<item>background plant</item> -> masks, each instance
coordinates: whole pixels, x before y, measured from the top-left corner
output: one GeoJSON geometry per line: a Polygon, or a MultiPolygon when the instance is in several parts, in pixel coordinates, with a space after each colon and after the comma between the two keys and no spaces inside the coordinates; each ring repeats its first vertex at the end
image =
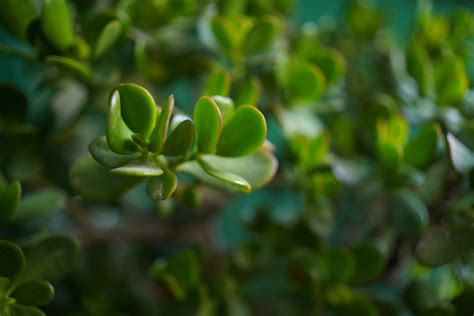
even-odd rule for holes
{"type": "Polygon", "coordinates": [[[388,27],[391,19],[367,1],[348,1],[342,16],[299,25],[293,21],[298,3],[291,0],[143,1],[4,0],[0,4],[0,174],[0,314],[11,315],[365,315],[471,315],[474,309],[473,258],[474,117],[472,83],[474,16],[467,5],[457,5],[454,11],[440,11],[436,3],[421,1],[407,13],[415,18],[402,38],[388,27]]]}

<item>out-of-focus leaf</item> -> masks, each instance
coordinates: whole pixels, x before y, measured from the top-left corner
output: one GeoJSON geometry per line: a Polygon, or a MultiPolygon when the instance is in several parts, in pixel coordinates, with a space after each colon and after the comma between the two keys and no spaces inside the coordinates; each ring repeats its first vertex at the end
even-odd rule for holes
{"type": "Polygon", "coordinates": [[[235,98],[235,103],[236,101],[237,106],[244,105],[244,104],[257,105],[260,95],[261,89],[261,85],[259,81],[256,77],[253,77],[247,80],[246,80],[239,86],[237,94],[235,98]]]}
{"type": "Polygon", "coordinates": [[[64,207],[66,202],[66,194],[62,190],[52,187],[33,193],[27,195],[21,199],[19,206],[13,218],[16,220],[29,220],[48,215],[52,214],[56,212],[64,207]]]}
{"type": "Polygon", "coordinates": [[[349,281],[352,277],[355,270],[355,264],[354,259],[350,252],[346,250],[334,248],[324,251],[320,257],[320,271],[322,277],[326,282],[333,283],[341,283],[349,281]]]}
{"type": "Polygon", "coordinates": [[[47,315],[37,308],[36,307],[19,305],[20,304],[14,304],[9,310],[11,316],[45,316],[47,315]]]}
{"type": "Polygon", "coordinates": [[[67,0],[45,0],[43,4],[43,9],[41,19],[41,23],[42,29],[46,37],[55,47],[61,51],[64,51],[72,46],[75,40],[75,35],[72,14],[67,0]]]}
{"type": "Polygon", "coordinates": [[[7,121],[22,122],[25,118],[27,114],[28,110],[28,101],[25,95],[15,87],[9,85],[5,85],[1,84],[0,87],[0,103],[2,106],[0,109],[0,116],[3,120],[7,121]]]}
{"type": "Polygon", "coordinates": [[[345,61],[341,54],[337,51],[333,49],[318,48],[315,52],[310,58],[310,61],[316,64],[323,73],[325,77],[327,82],[331,84],[336,83],[343,77],[345,70],[345,61]]]}
{"type": "Polygon", "coordinates": [[[434,66],[434,76],[435,88],[437,96],[437,100],[440,105],[449,105],[454,106],[460,104],[464,97],[469,87],[469,84],[463,61],[459,58],[455,57],[451,57],[443,60],[434,66]]]}
{"type": "Polygon", "coordinates": [[[26,265],[25,257],[22,251],[19,246],[12,242],[6,241],[0,241],[0,258],[3,258],[0,261],[0,276],[12,279],[16,276],[23,270],[26,265]]]}
{"type": "Polygon", "coordinates": [[[353,253],[355,260],[355,270],[351,282],[357,285],[364,284],[372,281],[378,277],[385,267],[385,257],[383,253],[375,246],[370,244],[366,244],[357,247],[353,249],[353,253]]]}
{"type": "Polygon", "coordinates": [[[462,143],[453,135],[449,133],[447,136],[447,141],[451,162],[456,171],[460,173],[468,173],[474,166],[474,153],[462,143]]]}
{"type": "Polygon", "coordinates": [[[230,90],[231,82],[231,77],[229,73],[224,70],[214,70],[209,76],[205,82],[202,91],[202,95],[212,96],[216,95],[223,96],[228,96],[230,90]]]}
{"type": "Polygon", "coordinates": [[[434,124],[429,124],[422,127],[407,143],[404,148],[404,158],[405,162],[413,166],[418,167],[424,167],[432,160],[437,148],[438,135],[440,134],[438,125],[434,124]]]}
{"type": "Polygon", "coordinates": [[[143,179],[139,177],[131,177],[115,175],[109,172],[108,168],[103,166],[97,162],[91,157],[87,155],[80,158],[74,163],[69,172],[69,179],[74,189],[79,193],[88,199],[100,201],[107,201],[114,200],[139,183],[143,179]]]}
{"type": "Polygon", "coordinates": [[[174,98],[172,94],[167,100],[160,114],[157,119],[155,126],[150,139],[150,144],[149,149],[153,152],[160,152],[163,148],[166,138],[171,117],[174,107],[174,98]]]}
{"type": "Polygon", "coordinates": [[[407,304],[416,314],[420,314],[424,311],[432,308],[438,304],[438,298],[433,287],[429,282],[420,280],[413,280],[404,291],[403,295],[407,304]]]}
{"type": "Polygon", "coordinates": [[[193,142],[194,138],[195,130],[194,123],[189,119],[182,122],[172,131],[170,135],[165,142],[163,150],[163,154],[171,156],[182,156],[186,154],[190,148],[193,142]]]}
{"type": "Polygon", "coordinates": [[[15,299],[19,304],[28,305],[39,306],[43,306],[49,304],[53,299],[55,294],[53,286],[49,283],[45,281],[39,280],[32,281],[28,281],[22,284],[15,289],[10,296],[10,297],[15,299]]]}
{"type": "Polygon", "coordinates": [[[168,199],[174,192],[177,186],[177,177],[173,172],[169,171],[165,171],[161,176],[151,178],[148,184],[147,188],[147,192],[149,196],[153,199],[157,201],[168,199]]]}
{"type": "Polygon", "coordinates": [[[21,192],[21,185],[17,180],[8,183],[0,177],[0,223],[9,220],[14,214],[18,206],[20,200],[21,192]]]}
{"type": "Polygon", "coordinates": [[[194,110],[194,114],[193,118],[196,126],[196,141],[199,152],[206,153],[210,153],[214,152],[221,133],[222,123],[221,113],[216,103],[209,97],[201,97],[197,102],[194,110]]]}
{"type": "Polygon", "coordinates": [[[416,246],[416,256],[421,263],[428,266],[439,266],[453,261],[460,258],[465,255],[474,248],[474,230],[472,227],[452,225],[446,225],[444,226],[431,226],[422,235],[416,246]]]}
{"type": "Polygon", "coordinates": [[[31,22],[38,14],[37,9],[33,0],[24,0],[20,1],[14,0],[5,0],[0,2],[0,20],[7,29],[9,31],[16,36],[24,40],[26,34],[26,30],[28,26],[31,22]]]}
{"type": "Polygon", "coordinates": [[[419,45],[413,42],[408,51],[406,59],[408,72],[416,81],[418,85],[419,92],[421,96],[426,96],[432,88],[433,84],[433,70],[429,56],[427,52],[419,45]]]}
{"type": "Polygon", "coordinates": [[[282,28],[282,24],[280,20],[275,16],[264,16],[258,20],[250,31],[245,42],[245,49],[248,54],[255,54],[264,52],[271,48],[272,45],[276,40],[282,28]]]}
{"type": "Polygon", "coordinates": [[[266,137],[267,129],[265,119],[263,115],[259,110],[252,106],[245,105],[238,108],[223,127],[221,136],[217,145],[217,154],[223,156],[242,156],[250,154],[254,152],[263,145],[266,137]]]}
{"type": "Polygon", "coordinates": [[[91,69],[85,64],[81,62],[71,59],[67,57],[50,55],[45,59],[45,63],[59,68],[60,69],[68,72],[80,78],[85,79],[89,78],[91,75],[91,69]]]}
{"type": "Polygon", "coordinates": [[[427,209],[422,200],[413,192],[406,190],[400,190],[393,193],[389,200],[389,218],[390,224],[400,235],[415,235],[419,233],[428,225],[429,219],[429,214],[427,209]]]}
{"type": "Polygon", "coordinates": [[[98,37],[94,52],[94,57],[97,58],[101,57],[107,50],[111,48],[120,37],[123,29],[122,25],[118,19],[114,19],[107,24],[103,29],[98,37]]]}

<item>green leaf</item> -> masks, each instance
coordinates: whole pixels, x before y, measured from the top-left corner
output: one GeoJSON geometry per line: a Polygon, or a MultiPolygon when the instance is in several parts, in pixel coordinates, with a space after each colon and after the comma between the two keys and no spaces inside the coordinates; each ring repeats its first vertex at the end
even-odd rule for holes
{"type": "Polygon", "coordinates": [[[455,106],[460,104],[464,97],[469,87],[469,82],[462,59],[453,56],[445,59],[435,65],[434,72],[434,76],[435,88],[437,96],[437,100],[440,105],[448,105],[455,106]]]}
{"type": "Polygon", "coordinates": [[[222,124],[224,124],[231,118],[233,113],[234,113],[235,107],[234,103],[232,99],[228,97],[224,97],[219,95],[213,95],[215,96],[211,96],[212,100],[216,103],[220,111],[222,120],[222,124]]]}
{"type": "Polygon", "coordinates": [[[345,70],[345,61],[342,55],[337,51],[333,49],[323,48],[318,48],[311,57],[310,60],[312,62],[321,70],[325,78],[328,83],[336,83],[341,80],[344,74],[345,70]]]}
{"type": "Polygon", "coordinates": [[[391,226],[401,235],[414,235],[418,234],[428,225],[429,219],[429,214],[427,209],[423,202],[416,194],[411,191],[405,190],[399,190],[399,191],[392,193],[389,200],[389,221],[391,226]]]}
{"type": "Polygon", "coordinates": [[[383,270],[385,266],[385,258],[383,254],[376,246],[369,244],[364,244],[353,249],[353,253],[355,260],[355,270],[352,278],[351,283],[358,285],[365,284],[373,281],[380,275],[383,270]]]}
{"type": "Polygon", "coordinates": [[[377,151],[378,157],[382,165],[389,171],[397,169],[401,159],[401,154],[394,145],[385,141],[377,141],[377,151]]]}
{"type": "Polygon", "coordinates": [[[87,79],[91,77],[91,69],[87,65],[83,63],[66,57],[50,55],[45,60],[45,64],[57,67],[60,69],[70,73],[82,79],[87,79]]]}
{"type": "Polygon", "coordinates": [[[25,258],[23,253],[19,246],[12,242],[6,241],[0,241],[0,277],[4,277],[12,279],[16,276],[25,268],[26,264],[25,258]]]}
{"type": "Polygon", "coordinates": [[[123,29],[122,25],[118,19],[114,19],[105,25],[100,34],[97,40],[94,52],[94,57],[97,58],[101,57],[104,53],[114,45],[120,37],[123,29]]]}
{"type": "Polygon", "coordinates": [[[4,222],[9,220],[14,214],[18,206],[20,200],[21,192],[21,184],[17,181],[13,181],[9,183],[5,183],[3,179],[0,176],[0,222],[4,222]]]}
{"type": "MultiPolygon", "coordinates": [[[[424,311],[421,315],[424,316],[455,316],[457,311],[457,310],[453,305],[449,304],[442,304],[444,305],[437,306],[424,311]]],[[[464,315],[462,314],[457,314],[460,315],[464,315]]]]}
{"type": "Polygon", "coordinates": [[[2,106],[0,109],[0,115],[1,119],[7,122],[23,122],[27,115],[28,111],[28,100],[24,93],[15,87],[7,84],[0,84],[0,103],[2,106]]]}
{"type": "Polygon", "coordinates": [[[232,23],[223,17],[217,16],[213,16],[210,21],[210,28],[216,42],[221,49],[226,52],[229,52],[235,48],[238,43],[238,38],[237,34],[238,30],[232,25],[232,23]]]}
{"type": "Polygon", "coordinates": [[[451,225],[446,225],[444,226],[431,226],[422,235],[416,246],[416,256],[421,263],[428,266],[439,266],[453,261],[460,258],[470,252],[474,247],[474,228],[465,226],[451,225]]]}
{"type": "Polygon", "coordinates": [[[403,295],[407,304],[417,315],[422,313],[422,311],[427,310],[433,307],[438,303],[438,299],[435,290],[433,286],[430,282],[422,280],[415,280],[409,284],[404,291],[403,295]]]}
{"type": "Polygon", "coordinates": [[[217,154],[223,156],[244,156],[252,153],[262,146],[265,141],[267,132],[267,128],[264,116],[255,106],[245,105],[238,108],[233,115],[223,127],[221,136],[217,145],[217,154]]]}
{"type": "Polygon", "coordinates": [[[4,25],[7,30],[19,38],[24,39],[26,34],[27,27],[36,17],[38,13],[35,4],[34,0],[24,0],[20,1],[16,0],[4,0],[0,2],[0,20],[2,25],[4,25]]]}
{"type": "Polygon", "coordinates": [[[73,267],[78,256],[79,249],[75,240],[70,237],[57,235],[59,236],[49,236],[25,248],[25,255],[28,266],[24,272],[26,280],[37,279],[56,279],[68,273],[73,267]]]}
{"type": "Polygon", "coordinates": [[[98,162],[107,167],[114,168],[124,165],[140,157],[140,153],[124,154],[118,154],[112,151],[109,147],[105,136],[100,136],[92,142],[89,146],[89,151],[94,159],[98,162]]]}
{"type": "Polygon", "coordinates": [[[10,297],[15,299],[19,304],[37,306],[44,306],[50,303],[53,299],[55,294],[53,286],[49,283],[45,281],[41,280],[34,280],[23,283],[14,290],[10,296],[10,297]]]}
{"type": "Polygon", "coordinates": [[[342,249],[335,248],[331,248],[324,251],[319,258],[319,267],[322,279],[326,282],[335,284],[339,283],[348,282],[351,278],[355,270],[355,261],[352,255],[349,251],[342,249]]]}
{"type": "Polygon", "coordinates": [[[287,97],[294,105],[311,103],[319,99],[323,94],[326,88],[326,82],[323,74],[318,67],[310,63],[295,61],[291,61],[286,63],[285,63],[277,69],[277,78],[287,97]]]}
{"type": "MultiPolygon", "coordinates": [[[[261,187],[268,183],[273,177],[276,171],[278,163],[273,154],[265,150],[259,150],[253,154],[243,157],[233,158],[223,157],[212,155],[202,155],[201,159],[209,165],[218,170],[224,170],[230,173],[235,174],[244,179],[251,185],[252,189],[256,189],[261,187]]],[[[201,166],[196,161],[190,161],[179,166],[177,170],[189,173],[203,181],[212,185],[219,186],[220,181],[217,181],[202,170],[201,166]]]]}
{"type": "Polygon", "coordinates": [[[474,166],[474,153],[462,143],[452,134],[448,133],[447,136],[447,142],[449,150],[449,154],[451,162],[455,170],[463,174],[468,173],[474,166]]]}
{"type": "Polygon", "coordinates": [[[224,170],[219,170],[210,165],[206,162],[200,158],[199,163],[200,165],[206,173],[213,177],[226,183],[243,192],[247,193],[251,191],[251,186],[246,180],[241,177],[237,175],[224,170]]]}
{"type": "Polygon", "coordinates": [[[336,314],[334,315],[341,316],[379,316],[377,309],[371,301],[365,297],[360,295],[356,295],[348,301],[342,302],[341,304],[337,304],[336,308],[336,314]]]}
{"type": "Polygon", "coordinates": [[[43,4],[43,10],[41,18],[41,26],[45,36],[59,51],[64,51],[74,45],[75,39],[75,35],[73,21],[71,11],[67,0],[45,0],[43,4]]]}
{"type": "Polygon", "coordinates": [[[235,99],[235,103],[239,106],[244,104],[257,105],[260,95],[262,88],[260,82],[256,77],[253,77],[244,81],[239,88],[235,99]]]}
{"type": "Polygon", "coordinates": [[[413,42],[410,48],[407,53],[406,59],[408,72],[416,81],[418,85],[419,92],[421,96],[427,96],[433,85],[433,68],[428,54],[424,48],[420,45],[413,42]]]}
{"type": "Polygon", "coordinates": [[[115,89],[119,92],[120,100],[119,106],[123,120],[130,130],[143,136],[147,141],[154,127],[158,112],[158,111],[152,96],[146,89],[138,85],[131,83],[117,85],[115,89]]]}
{"type": "Polygon", "coordinates": [[[437,148],[438,135],[440,133],[438,125],[434,123],[423,126],[423,127],[415,134],[413,138],[408,141],[404,148],[404,158],[405,162],[411,165],[419,168],[426,167],[432,160],[437,148]]]}
{"type": "Polygon", "coordinates": [[[204,153],[210,153],[214,152],[221,133],[222,125],[222,119],[220,110],[216,103],[209,97],[201,97],[197,102],[195,106],[193,118],[196,126],[196,141],[199,152],[204,153]]]}
{"type": "Polygon", "coordinates": [[[113,151],[119,154],[127,154],[138,151],[138,145],[132,141],[132,137],[133,133],[127,125],[122,117],[121,108],[121,97],[119,91],[115,91],[112,95],[109,104],[108,118],[107,127],[107,131],[106,135],[109,148],[113,151]]]}
{"type": "Polygon", "coordinates": [[[167,199],[173,194],[177,186],[177,179],[176,175],[172,172],[168,170],[164,172],[161,176],[151,178],[148,184],[147,188],[147,192],[150,197],[156,201],[159,201],[167,199]]]}
{"type": "Polygon", "coordinates": [[[116,168],[110,170],[110,173],[124,176],[147,177],[154,177],[162,175],[164,171],[160,167],[154,160],[150,159],[139,159],[141,160],[136,160],[129,163],[120,167],[116,168]]]}
{"type": "Polygon", "coordinates": [[[228,96],[230,90],[231,84],[231,76],[227,71],[223,70],[214,70],[209,76],[205,82],[201,92],[203,96],[204,95],[212,96],[217,95],[224,96],[228,96]]]}
{"type": "Polygon", "coordinates": [[[246,52],[249,54],[255,54],[264,52],[270,49],[275,42],[282,28],[282,24],[280,20],[275,16],[269,16],[260,17],[256,23],[249,33],[246,40],[245,45],[246,52]]]}
{"type": "Polygon", "coordinates": [[[8,316],[45,316],[47,315],[37,308],[36,307],[19,305],[20,304],[15,304],[9,309],[10,315],[8,316]]]}
{"type": "Polygon", "coordinates": [[[170,156],[184,156],[188,152],[191,147],[194,140],[195,129],[194,124],[191,120],[188,119],[183,121],[172,131],[170,135],[167,139],[164,145],[163,150],[163,154],[170,156]]]}
{"type": "Polygon", "coordinates": [[[101,165],[88,155],[86,155],[77,160],[70,169],[69,176],[70,181],[74,189],[83,196],[89,199],[99,201],[108,201],[116,199],[136,185],[142,180],[138,177],[128,177],[115,175],[109,172],[109,169],[101,165]]]}
{"type": "Polygon", "coordinates": [[[161,112],[158,118],[150,139],[150,145],[149,147],[150,151],[157,153],[161,151],[165,142],[171,117],[174,107],[174,98],[172,94],[168,99],[161,112]]]}
{"type": "Polygon", "coordinates": [[[35,219],[39,217],[50,215],[56,212],[64,207],[66,202],[66,194],[62,190],[52,187],[33,193],[29,194],[22,198],[22,199],[16,213],[15,213],[13,218],[16,220],[28,220],[35,219]]]}

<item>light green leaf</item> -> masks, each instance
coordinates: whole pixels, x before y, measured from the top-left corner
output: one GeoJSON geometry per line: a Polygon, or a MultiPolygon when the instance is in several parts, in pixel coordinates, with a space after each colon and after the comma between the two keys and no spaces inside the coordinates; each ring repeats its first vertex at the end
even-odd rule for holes
{"type": "Polygon", "coordinates": [[[228,96],[230,91],[231,83],[231,76],[227,71],[223,70],[214,70],[209,76],[205,82],[201,94],[206,95],[212,96],[217,95],[224,96],[228,96]]]}
{"type": "Polygon", "coordinates": [[[319,47],[315,52],[313,56],[311,56],[310,61],[314,63],[323,73],[325,78],[328,83],[336,83],[341,80],[344,74],[345,70],[345,61],[342,55],[337,51],[333,49],[319,47]]]}
{"type": "Polygon", "coordinates": [[[413,138],[409,140],[404,149],[404,158],[405,162],[411,165],[419,168],[424,167],[432,160],[437,148],[438,135],[440,134],[439,128],[437,124],[433,123],[424,126],[415,134],[413,138]]]}
{"type": "Polygon", "coordinates": [[[41,18],[41,27],[46,37],[55,47],[61,51],[64,51],[74,45],[75,39],[74,25],[70,8],[67,0],[45,0],[43,4],[43,10],[41,18]]]}
{"type": "Polygon", "coordinates": [[[428,266],[439,266],[453,261],[462,257],[474,249],[474,228],[465,226],[449,225],[443,226],[431,226],[422,235],[416,246],[416,256],[421,263],[428,266]]]}
{"type": "Polygon", "coordinates": [[[69,179],[74,189],[83,196],[89,199],[99,201],[108,201],[116,199],[130,189],[139,183],[142,179],[138,177],[128,177],[115,175],[109,172],[109,169],[101,165],[88,155],[86,155],[77,160],[70,169],[69,175],[69,179]]]}
{"type": "Polygon", "coordinates": [[[154,160],[150,159],[142,159],[140,160],[136,160],[129,163],[123,166],[116,168],[110,170],[110,173],[124,176],[147,177],[154,177],[162,175],[164,171],[160,167],[154,160]]]}
{"type": "Polygon", "coordinates": [[[177,179],[176,175],[172,172],[168,170],[164,172],[161,176],[151,178],[148,184],[147,188],[147,192],[150,197],[156,201],[159,201],[167,199],[173,194],[177,186],[177,179]]]}
{"type": "Polygon", "coordinates": [[[23,270],[26,265],[25,257],[22,251],[19,246],[12,242],[6,241],[0,241],[0,277],[4,277],[12,279],[16,276],[23,270]]]}
{"type": "Polygon", "coordinates": [[[212,177],[225,182],[226,183],[243,192],[247,193],[251,191],[251,186],[246,180],[241,177],[237,175],[224,170],[215,169],[215,167],[208,164],[208,163],[201,159],[199,163],[203,170],[212,177]]]}
{"type": "Polygon", "coordinates": [[[213,35],[216,42],[222,50],[228,52],[234,49],[238,43],[238,37],[236,33],[239,31],[235,29],[232,23],[223,17],[217,16],[211,17],[210,23],[211,31],[213,35]]]}
{"type": "Polygon", "coordinates": [[[433,87],[433,69],[430,58],[428,54],[424,48],[420,45],[413,42],[410,48],[407,53],[406,60],[408,73],[415,79],[418,85],[419,92],[421,96],[427,96],[427,95],[433,87]]]}
{"type": "Polygon", "coordinates": [[[197,102],[195,106],[193,118],[195,123],[196,131],[196,141],[199,152],[204,153],[210,153],[214,152],[221,133],[222,125],[222,119],[220,110],[216,103],[209,97],[201,97],[197,102]]]}
{"type": "Polygon", "coordinates": [[[469,86],[469,82],[462,59],[453,56],[445,59],[435,65],[434,72],[434,78],[435,88],[439,105],[446,105],[455,106],[460,104],[468,90],[469,86]]]}
{"type": "Polygon", "coordinates": [[[7,30],[19,38],[24,39],[26,32],[28,26],[38,14],[37,9],[33,0],[4,0],[0,2],[0,20],[7,30]]]}
{"type": "Polygon", "coordinates": [[[67,57],[50,55],[45,60],[46,64],[57,67],[62,70],[66,71],[82,79],[86,79],[90,78],[91,74],[91,69],[85,64],[81,62],[71,59],[67,57]]]}
{"type": "Polygon", "coordinates": [[[114,19],[105,25],[100,34],[97,40],[94,52],[94,57],[97,58],[101,57],[104,53],[114,45],[120,37],[123,29],[122,25],[118,19],[114,19]]]}
{"type": "Polygon", "coordinates": [[[114,168],[124,165],[140,157],[140,153],[124,154],[118,154],[112,151],[109,147],[105,136],[101,136],[94,140],[89,146],[89,151],[95,160],[103,165],[107,167],[114,168]]]}
{"type": "Polygon", "coordinates": [[[260,81],[255,77],[246,80],[242,83],[238,89],[237,95],[235,99],[235,103],[239,106],[244,104],[257,105],[260,96],[261,90],[261,86],[260,81]]]}
{"type": "Polygon", "coordinates": [[[21,192],[21,184],[16,180],[9,183],[6,183],[0,175],[0,222],[4,222],[9,220],[14,214],[18,206],[20,200],[21,192]]]}
{"type": "Polygon", "coordinates": [[[217,145],[217,154],[223,156],[244,156],[252,153],[262,146],[266,138],[267,128],[264,116],[255,106],[245,105],[238,108],[233,115],[223,127],[221,136],[217,145]]]}
{"type": "Polygon", "coordinates": [[[22,198],[22,199],[16,213],[14,215],[13,219],[18,220],[29,220],[48,215],[52,214],[58,211],[64,207],[66,202],[66,195],[63,191],[53,187],[48,188],[34,193],[31,193],[22,198]]]}
{"type": "Polygon", "coordinates": [[[261,17],[250,31],[245,42],[245,49],[248,54],[255,54],[265,52],[270,49],[275,42],[282,28],[282,24],[280,20],[275,16],[269,16],[271,15],[261,17]]]}
{"type": "Polygon", "coordinates": [[[119,92],[120,100],[120,109],[123,120],[130,130],[143,136],[147,141],[154,127],[158,112],[158,111],[152,96],[146,89],[138,85],[131,83],[117,85],[115,90],[119,92]]]}
{"type": "Polygon", "coordinates": [[[150,139],[150,145],[149,147],[150,151],[157,153],[161,151],[165,142],[171,117],[174,107],[174,98],[172,94],[167,100],[158,118],[150,139]]]}
{"type": "Polygon", "coordinates": [[[19,304],[37,306],[43,306],[49,304],[53,299],[55,294],[53,286],[49,283],[45,281],[41,280],[34,280],[23,283],[14,290],[10,296],[10,297],[15,299],[19,304]]]}
{"type": "Polygon", "coordinates": [[[112,95],[109,104],[109,109],[108,114],[107,131],[106,135],[109,148],[116,153],[121,154],[127,154],[135,152],[139,149],[138,145],[132,141],[132,137],[133,133],[127,125],[122,117],[121,106],[121,97],[119,91],[115,91],[112,95]]]}
{"type": "Polygon", "coordinates": [[[415,235],[419,233],[428,225],[429,219],[429,214],[427,209],[423,202],[416,194],[411,191],[405,190],[400,190],[391,194],[389,201],[389,218],[390,224],[400,235],[415,235]]]}
{"type": "Polygon", "coordinates": [[[211,96],[212,100],[216,103],[219,108],[221,115],[222,120],[222,124],[224,124],[231,118],[235,108],[234,103],[232,99],[228,97],[224,97],[219,95],[213,95],[215,96],[211,96]]]}
{"type": "Polygon", "coordinates": [[[194,138],[195,131],[194,124],[190,119],[182,121],[172,132],[165,142],[163,150],[163,154],[170,156],[184,156],[188,152],[192,145],[194,138]]]}

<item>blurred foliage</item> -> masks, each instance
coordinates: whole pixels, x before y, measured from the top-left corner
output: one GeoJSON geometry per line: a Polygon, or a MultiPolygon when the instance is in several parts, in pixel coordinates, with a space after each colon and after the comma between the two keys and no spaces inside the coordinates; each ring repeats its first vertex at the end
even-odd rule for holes
{"type": "Polygon", "coordinates": [[[427,0],[421,0],[402,13],[415,18],[403,41],[390,30],[390,18],[367,0],[346,1],[343,14],[335,20],[326,18],[298,25],[294,0],[0,0],[0,316],[40,315],[89,316],[120,315],[307,315],[350,316],[471,315],[474,311],[474,41],[474,14],[466,4],[446,13],[427,0]]]}

